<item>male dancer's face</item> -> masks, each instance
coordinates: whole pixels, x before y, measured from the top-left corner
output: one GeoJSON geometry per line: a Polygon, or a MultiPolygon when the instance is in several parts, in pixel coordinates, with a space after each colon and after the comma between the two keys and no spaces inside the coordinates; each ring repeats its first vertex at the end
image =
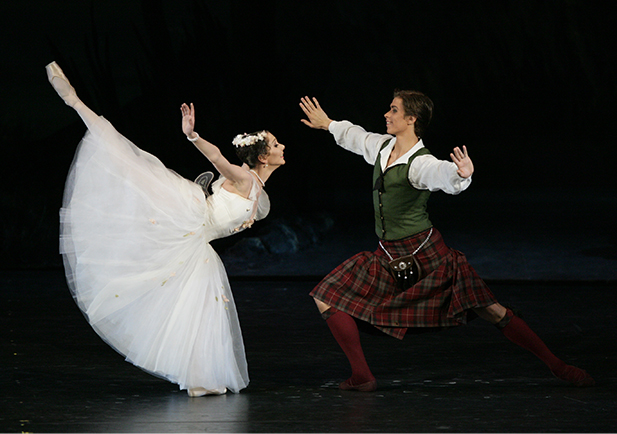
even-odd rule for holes
{"type": "Polygon", "coordinates": [[[390,111],[385,114],[384,116],[386,120],[386,130],[388,134],[395,135],[402,133],[409,128],[413,128],[413,122],[409,122],[413,120],[413,116],[406,116],[404,111],[403,100],[399,97],[395,97],[390,106],[390,111]]]}

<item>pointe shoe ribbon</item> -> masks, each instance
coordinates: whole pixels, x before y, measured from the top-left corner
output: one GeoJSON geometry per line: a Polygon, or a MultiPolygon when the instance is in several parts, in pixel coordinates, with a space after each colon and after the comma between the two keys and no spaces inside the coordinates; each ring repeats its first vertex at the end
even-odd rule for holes
{"type": "Polygon", "coordinates": [[[46,66],[47,77],[52,86],[67,105],[74,106],[78,100],[74,89],[58,64],[54,61],[46,66]]]}

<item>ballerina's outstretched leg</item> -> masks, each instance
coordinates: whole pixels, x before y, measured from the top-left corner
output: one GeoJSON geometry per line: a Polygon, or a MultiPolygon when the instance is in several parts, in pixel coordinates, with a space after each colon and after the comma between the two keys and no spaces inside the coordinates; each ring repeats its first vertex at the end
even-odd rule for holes
{"type": "Polygon", "coordinates": [[[78,98],[74,89],[58,64],[54,61],[47,65],[46,68],[48,79],[52,86],[67,105],[75,109],[84,122],[88,129],[93,133],[100,131],[101,125],[101,120],[99,116],[88,107],[78,98]]]}

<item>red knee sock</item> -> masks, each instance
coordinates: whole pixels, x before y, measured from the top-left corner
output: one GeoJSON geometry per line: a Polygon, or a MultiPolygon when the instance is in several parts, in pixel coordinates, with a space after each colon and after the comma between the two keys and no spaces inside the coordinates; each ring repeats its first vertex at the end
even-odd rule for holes
{"type": "Polygon", "coordinates": [[[352,371],[352,375],[348,382],[352,385],[360,385],[375,379],[369,368],[364,356],[361,346],[358,328],[353,317],[343,312],[330,308],[331,314],[326,321],[334,337],[346,355],[350,363],[352,371]]]}
{"type": "Polygon", "coordinates": [[[511,310],[507,308],[506,318],[509,318],[509,322],[502,328],[500,328],[501,332],[511,341],[533,353],[545,363],[556,377],[573,383],[578,386],[587,386],[595,383],[591,377],[584,370],[568,365],[552,353],[545,344],[528,326],[523,320],[513,314],[511,310]]]}

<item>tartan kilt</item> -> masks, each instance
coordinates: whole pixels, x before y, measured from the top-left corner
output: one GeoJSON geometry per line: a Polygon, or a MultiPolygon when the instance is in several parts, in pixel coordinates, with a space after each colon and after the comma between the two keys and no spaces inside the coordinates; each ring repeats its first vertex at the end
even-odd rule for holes
{"type": "MultiPolygon", "coordinates": [[[[446,245],[439,231],[434,228],[430,239],[416,255],[423,277],[414,285],[406,289],[400,288],[390,272],[386,253],[379,247],[373,252],[361,252],[348,259],[327,275],[310,293],[312,297],[353,317],[371,324],[383,332],[399,339],[403,338],[409,328],[444,328],[466,324],[468,320],[477,317],[472,311],[469,319],[470,309],[488,306],[496,302],[494,295],[468,262],[464,254],[446,245]]],[[[427,230],[401,240],[380,242],[394,259],[413,253],[429,234],[427,230]]]]}

